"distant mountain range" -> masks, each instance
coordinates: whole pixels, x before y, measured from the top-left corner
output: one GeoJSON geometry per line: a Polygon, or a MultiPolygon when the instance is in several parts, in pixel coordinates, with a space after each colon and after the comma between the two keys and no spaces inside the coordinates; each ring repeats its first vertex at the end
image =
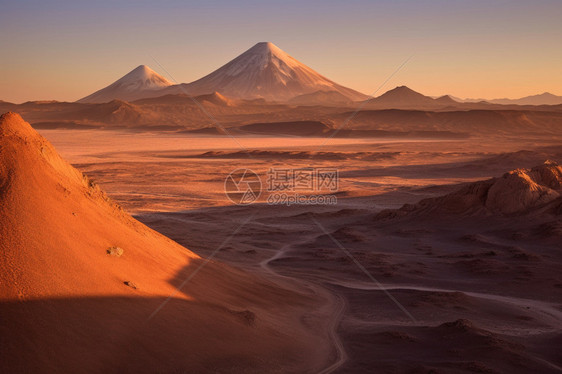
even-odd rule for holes
{"type": "Polygon", "coordinates": [[[142,99],[166,96],[171,100],[173,95],[188,95],[195,96],[219,94],[227,100],[253,100],[257,99],[302,106],[343,106],[358,105],[366,100],[365,107],[373,109],[414,109],[433,110],[451,107],[474,108],[468,104],[485,105],[489,104],[510,105],[562,105],[562,97],[546,92],[542,94],[515,99],[462,99],[449,95],[433,98],[417,92],[405,86],[397,87],[378,97],[372,98],[350,88],[345,87],[325,77],[294,58],[270,42],[260,42],[220,68],[202,78],[190,83],[174,84],[145,65],[141,65],[108,86],[76,101],[80,103],[106,103],[116,99],[130,102],[142,99]]]}
{"type": "Polygon", "coordinates": [[[515,99],[504,98],[494,99],[481,99],[483,98],[475,99],[471,98],[463,99],[453,97],[456,101],[461,102],[467,102],[471,103],[480,102],[486,102],[494,104],[509,105],[558,105],[562,104],[562,96],[555,95],[548,92],[543,92],[545,93],[535,95],[527,96],[521,98],[515,99]]]}
{"type": "Polygon", "coordinates": [[[505,105],[485,103],[458,103],[446,96],[434,99],[418,93],[402,85],[368,102],[340,102],[341,96],[322,93],[298,96],[299,103],[274,103],[259,99],[247,100],[230,98],[217,93],[195,96],[183,94],[171,94],[132,101],[114,100],[103,103],[77,103],[44,101],[19,104],[0,102],[0,112],[17,111],[38,129],[50,129],[133,128],[145,131],[197,132],[207,134],[225,134],[221,127],[217,128],[210,120],[208,113],[217,121],[230,129],[246,131],[242,126],[258,123],[266,123],[280,133],[288,135],[297,135],[286,132],[286,124],[290,122],[306,131],[324,132],[315,128],[311,130],[303,122],[323,123],[329,128],[333,128],[351,120],[344,131],[338,132],[337,136],[363,137],[378,136],[399,136],[456,137],[481,134],[559,134],[562,115],[562,105],[539,106],[521,105],[505,105]],[[330,99],[330,104],[320,105],[312,103],[318,96],[330,99]]]}
{"type": "MultiPolygon", "coordinates": [[[[143,64],[110,85],[78,101],[84,103],[96,103],[105,102],[115,99],[130,101],[142,98],[153,97],[171,94],[187,94],[196,96],[218,92],[223,95],[233,98],[246,99],[255,99],[260,98],[269,101],[285,102],[298,96],[323,92],[337,93],[346,101],[358,101],[367,99],[367,95],[338,84],[315,71],[292,57],[272,43],[262,41],[215,71],[202,78],[191,83],[173,84],[143,64]]],[[[333,96],[328,98],[333,101],[333,96]]]]}
{"type": "Polygon", "coordinates": [[[509,105],[509,104],[522,105],[555,105],[562,104],[562,96],[558,96],[547,92],[541,94],[529,96],[517,99],[509,99],[505,98],[501,99],[495,99],[490,101],[491,103],[509,105]]]}

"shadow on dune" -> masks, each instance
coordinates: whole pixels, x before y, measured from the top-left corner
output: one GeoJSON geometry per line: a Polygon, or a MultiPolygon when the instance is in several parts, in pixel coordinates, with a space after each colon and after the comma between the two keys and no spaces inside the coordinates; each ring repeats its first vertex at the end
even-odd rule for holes
{"type": "Polygon", "coordinates": [[[261,344],[255,332],[236,315],[216,306],[204,305],[200,302],[173,299],[149,322],[148,317],[165,299],[161,298],[122,297],[86,297],[36,300],[23,302],[0,302],[1,333],[0,338],[0,360],[4,373],[43,372],[65,372],[69,373],[92,372],[116,373],[131,372],[137,373],[202,372],[212,372],[227,368],[252,368],[249,343],[261,344]],[[232,344],[244,336],[245,344],[232,344]]]}
{"type": "Polygon", "coordinates": [[[131,289],[132,296],[69,297],[0,302],[0,371],[4,373],[163,373],[212,372],[247,373],[282,372],[308,366],[314,337],[298,325],[299,313],[310,306],[303,296],[261,280],[243,276],[242,272],[232,268],[202,267],[195,277],[185,281],[202,264],[202,260],[196,260],[176,273],[169,281],[179,290],[172,298],[144,296],[141,282],[136,289],[131,289]],[[293,331],[281,330],[279,325],[295,323],[293,331]],[[218,279],[209,281],[209,274],[218,279]]]}

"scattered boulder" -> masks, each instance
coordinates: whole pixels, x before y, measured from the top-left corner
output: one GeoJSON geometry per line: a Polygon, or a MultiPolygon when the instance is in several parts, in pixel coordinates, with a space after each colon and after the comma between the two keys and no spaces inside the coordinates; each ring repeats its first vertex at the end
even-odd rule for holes
{"type": "Polygon", "coordinates": [[[112,247],[109,247],[106,252],[107,252],[108,255],[116,257],[121,257],[124,252],[125,251],[121,248],[116,246],[112,247]]]}
{"type": "Polygon", "coordinates": [[[125,285],[130,287],[136,290],[137,288],[136,284],[132,283],[134,282],[128,281],[124,281],[124,283],[125,285]]]}

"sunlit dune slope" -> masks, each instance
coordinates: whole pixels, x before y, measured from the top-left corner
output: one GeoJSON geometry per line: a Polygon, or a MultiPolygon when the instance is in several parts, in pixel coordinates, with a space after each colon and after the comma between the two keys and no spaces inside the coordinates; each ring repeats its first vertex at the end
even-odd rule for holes
{"type": "Polygon", "coordinates": [[[270,370],[317,370],[323,359],[323,344],[318,337],[299,322],[301,316],[318,301],[242,271],[214,262],[207,263],[151,320],[150,315],[204,262],[199,256],[135,220],[108,199],[98,187],[60,157],[52,146],[15,113],[5,113],[0,119],[0,371],[12,373],[26,372],[120,372],[150,373],[159,372],[265,372],[270,370]]]}

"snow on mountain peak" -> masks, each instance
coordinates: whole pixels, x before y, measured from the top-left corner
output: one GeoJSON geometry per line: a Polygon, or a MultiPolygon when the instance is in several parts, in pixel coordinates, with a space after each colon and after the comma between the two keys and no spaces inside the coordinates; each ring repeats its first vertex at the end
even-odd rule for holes
{"type": "Polygon", "coordinates": [[[249,49],[246,53],[250,53],[259,54],[269,57],[275,57],[279,59],[285,60],[289,60],[288,62],[294,61],[298,63],[298,61],[296,60],[274,44],[270,42],[259,42],[249,49]]]}
{"type": "Polygon", "coordinates": [[[321,91],[334,91],[338,92],[352,101],[366,100],[367,96],[351,89],[341,86],[318,73],[309,67],[295,59],[271,42],[259,42],[237,57],[213,72],[189,84],[174,85],[145,65],[141,65],[107,87],[78,101],[92,103],[108,102],[114,99],[119,99],[128,101],[171,94],[207,95],[216,91],[228,97],[250,99],[261,98],[273,101],[286,101],[296,96],[321,91]]]}
{"type": "MultiPolygon", "coordinates": [[[[207,94],[216,91],[229,97],[240,98],[260,98],[276,101],[285,101],[299,95],[315,92],[320,90],[327,91],[337,91],[344,95],[352,100],[366,99],[365,95],[351,89],[341,86],[318,73],[309,67],[295,59],[271,42],[259,42],[243,53],[218,69],[204,77],[191,83],[183,85],[183,89],[194,95],[207,94]]],[[[170,87],[165,93],[180,93],[180,88],[170,87]]]]}
{"type": "Polygon", "coordinates": [[[223,72],[228,76],[235,76],[244,70],[250,69],[254,69],[257,71],[262,71],[272,64],[284,75],[290,75],[290,70],[302,64],[279,48],[270,42],[260,42],[255,45],[226,65],[230,67],[223,72]]]}
{"type": "Polygon", "coordinates": [[[146,65],[140,65],[134,69],[114,83],[114,84],[118,82],[125,83],[132,83],[137,84],[141,83],[145,87],[149,86],[153,86],[155,88],[160,88],[171,85],[172,83],[162,76],[157,73],[146,65]]]}
{"type": "Polygon", "coordinates": [[[153,92],[172,85],[173,83],[168,80],[154,71],[149,67],[145,65],[140,65],[110,85],[88,96],[78,100],[78,102],[87,103],[99,103],[108,102],[114,99],[119,99],[129,101],[154,96],[153,92]]]}

